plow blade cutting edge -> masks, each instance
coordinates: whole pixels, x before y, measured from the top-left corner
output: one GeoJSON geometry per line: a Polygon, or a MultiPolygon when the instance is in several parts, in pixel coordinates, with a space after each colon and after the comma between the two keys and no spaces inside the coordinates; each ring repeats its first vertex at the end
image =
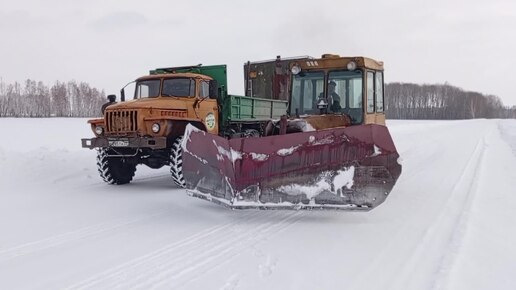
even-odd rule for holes
{"type": "Polygon", "coordinates": [[[207,133],[189,125],[186,130],[182,145],[183,153],[183,172],[189,194],[235,209],[257,208],[262,209],[321,209],[370,210],[383,202],[393,187],[401,172],[401,166],[397,160],[399,156],[387,128],[380,125],[364,125],[265,137],[229,139],[207,133]]]}

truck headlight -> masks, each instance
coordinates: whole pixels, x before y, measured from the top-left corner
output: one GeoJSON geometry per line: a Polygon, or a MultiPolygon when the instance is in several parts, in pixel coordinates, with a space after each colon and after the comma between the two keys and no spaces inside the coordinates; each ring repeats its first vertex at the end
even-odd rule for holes
{"type": "Polygon", "coordinates": [[[299,65],[295,64],[296,65],[292,66],[291,70],[292,74],[296,75],[300,73],[301,71],[301,67],[299,65]]]}
{"type": "Polygon", "coordinates": [[[159,123],[154,123],[151,128],[154,133],[158,133],[160,131],[160,127],[159,123]]]}
{"type": "Polygon", "coordinates": [[[350,61],[347,65],[347,69],[351,71],[355,70],[357,68],[357,64],[353,61],[350,61]]]}
{"type": "Polygon", "coordinates": [[[95,129],[95,133],[98,135],[102,135],[104,131],[103,127],[101,126],[96,126],[95,129]]]}

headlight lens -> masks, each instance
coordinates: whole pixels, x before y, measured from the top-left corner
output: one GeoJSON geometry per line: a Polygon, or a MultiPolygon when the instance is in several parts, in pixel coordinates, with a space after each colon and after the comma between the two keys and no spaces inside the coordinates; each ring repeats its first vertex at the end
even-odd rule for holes
{"type": "Polygon", "coordinates": [[[301,67],[299,65],[295,64],[291,69],[292,74],[296,75],[300,73],[301,71],[301,67]]]}
{"type": "Polygon", "coordinates": [[[357,64],[353,61],[350,61],[347,65],[347,69],[351,71],[355,70],[357,68],[357,64]]]}
{"type": "Polygon", "coordinates": [[[160,130],[160,125],[158,123],[154,123],[152,126],[152,128],[151,128],[154,133],[158,133],[160,130]]]}
{"type": "Polygon", "coordinates": [[[96,126],[95,129],[95,133],[98,135],[102,135],[104,130],[102,126],[96,126]]]}

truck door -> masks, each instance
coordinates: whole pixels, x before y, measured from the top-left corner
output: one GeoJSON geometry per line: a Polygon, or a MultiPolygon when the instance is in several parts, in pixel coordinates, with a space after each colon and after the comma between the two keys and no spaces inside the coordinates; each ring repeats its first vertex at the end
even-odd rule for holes
{"type": "Polygon", "coordinates": [[[209,82],[206,80],[201,80],[198,87],[199,90],[198,95],[199,102],[197,112],[198,110],[199,117],[205,126],[207,131],[212,134],[218,134],[219,124],[219,115],[217,101],[216,99],[209,98],[209,82]]]}

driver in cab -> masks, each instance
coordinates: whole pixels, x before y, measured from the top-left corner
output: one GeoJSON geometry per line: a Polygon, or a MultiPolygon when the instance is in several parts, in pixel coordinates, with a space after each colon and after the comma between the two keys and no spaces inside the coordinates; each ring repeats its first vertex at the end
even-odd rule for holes
{"type": "MultiPolygon", "coordinates": [[[[329,111],[334,112],[338,112],[341,110],[340,101],[340,97],[335,91],[336,87],[336,83],[334,81],[330,81],[328,84],[328,90],[327,99],[328,107],[329,111]]],[[[324,99],[324,92],[323,92],[319,95],[318,100],[324,99]]]]}

